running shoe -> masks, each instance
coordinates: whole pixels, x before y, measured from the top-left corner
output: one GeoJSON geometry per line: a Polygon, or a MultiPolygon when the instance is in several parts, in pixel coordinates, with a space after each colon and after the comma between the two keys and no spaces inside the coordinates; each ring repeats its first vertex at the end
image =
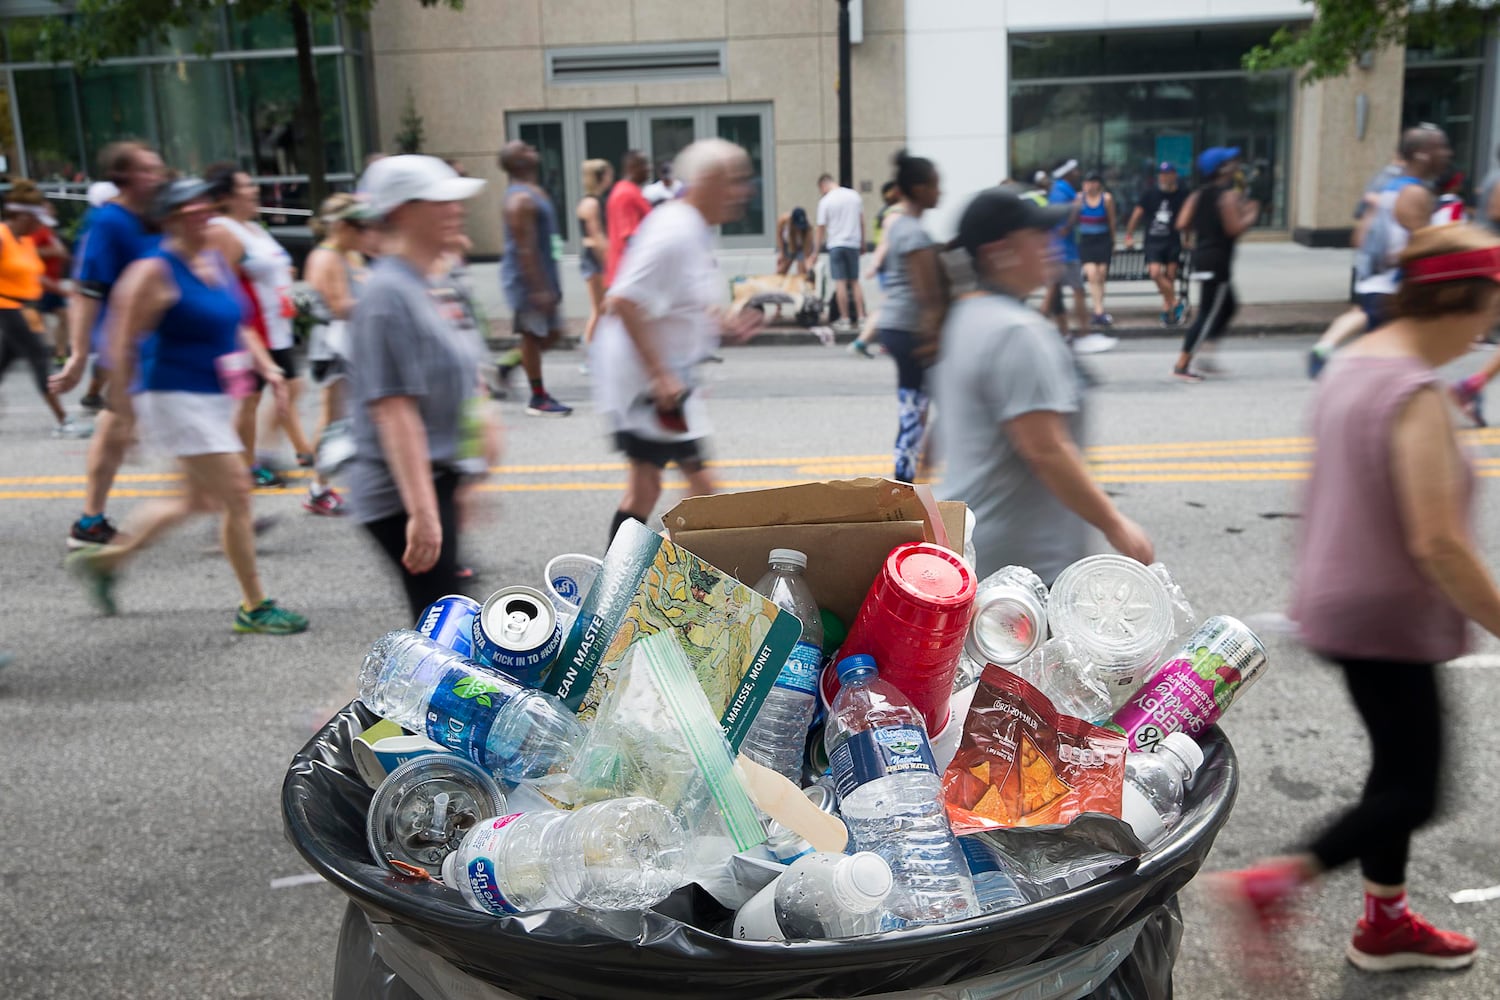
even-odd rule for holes
{"type": "Polygon", "coordinates": [[[1184,300],[1179,300],[1174,308],[1173,313],[1174,318],[1173,325],[1180,325],[1185,315],[1187,305],[1184,300]]]}
{"type": "Polygon", "coordinates": [[[1160,312],[1160,322],[1162,326],[1170,328],[1175,325],[1174,312],[1167,310],[1160,312]]]}
{"type": "Polygon", "coordinates": [[[1309,351],[1307,363],[1307,372],[1310,380],[1316,380],[1326,366],[1329,359],[1328,355],[1316,347],[1309,351]]]}
{"type": "Polygon", "coordinates": [[[105,402],[102,396],[97,393],[91,393],[82,397],[79,401],[80,407],[86,410],[97,413],[105,408],[105,402]]]}
{"type": "Polygon", "coordinates": [[[281,487],[285,485],[284,480],[272,469],[264,465],[257,465],[251,468],[251,474],[254,488],[260,489],[281,487]]]}
{"type": "Polygon", "coordinates": [[[876,355],[871,349],[868,343],[858,339],[850,343],[847,349],[852,355],[857,355],[869,359],[875,359],[876,355]]]}
{"type": "Polygon", "coordinates": [[[501,362],[496,364],[496,371],[497,381],[490,387],[490,394],[493,399],[500,400],[508,399],[512,374],[521,367],[518,361],[514,363],[501,362]]]}
{"type": "Polygon", "coordinates": [[[454,573],[455,579],[465,582],[473,581],[477,576],[477,572],[472,566],[464,565],[456,567],[454,573]]]}
{"type": "Polygon", "coordinates": [[[115,541],[119,532],[108,519],[102,517],[91,526],[84,526],[82,518],[72,525],[67,542],[67,549],[77,550],[93,546],[102,546],[115,541]]]}
{"type": "Polygon", "coordinates": [[[1408,912],[1404,917],[1389,928],[1377,931],[1361,918],[1346,953],[1349,961],[1362,970],[1376,973],[1410,969],[1458,970],[1473,964],[1478,948],[1476,941],[1463,934],[1438,929],[1416,914],[1408,912]]]}
{"type": "Polygon", "coordinates": [[[573,409],[547,394],[541,394],[533,395],[526,408],[526,414],[533,416],[554,416],[565,417],[572,414],[573,409]]]}
{"type": "Polygon", "coordinates": [[[1486,426],[1482,408],[1482,388],[1475,385],[1475,380],[1465,380],[1451,383],[1449,390],[1455,404],[1468,420],[1477,426],[1486,426]]]}
{"type": "Polygon", "coordinates": [[[272,635],[289,635],[305,631],[309,623],[307,617],[280,607],[272,599],[266,599],[259,606],[252,610],[247,610],[242,605],[237,608],[233,631],[237,633],[252,633],[272,635]]]}
{"type": "Polygon", "coordinates": [[[1285,973],[1286,934],[1296,917],[1295,903],[1303,882],[1302,876],[1292,864],[1272,861],[1244,870],[1215,874],[1208,877],[1208,885],[1225,907],[1232,923],[1233,949],[1247,978],[1260,983],[1278,981],[1285,973]]]}
{"type": "Polygon", "coordinates": [[[313,453],[300,452],[296,454],[296,462],[299,467],[304,468],[314,468],[317,456],[313,453]]]}
{"type": "Polygon", "coordinates": [[[346,513],[346,502],[336,490],[330,488],[319,494],[310,493],[303,503],[303,508],[314,514],[325,516],[341,516],[346,513]]]}
{"type": "Polygon", "coordinates": [[[1114,321],[1112,315],[1108,313],[1093,314],[1092,321],[1093,325],[1098,327],[1105,328],[1113,326],[1114,321]]]}
{"type": "Polygon", "coordinates": [[[70,553],[64,565],[84,583],[91,601],[100,613],[106,616],[115,616],[118,612],[113,592],[117,574],[102,568],[97,558],[103,546],[95,545],[70,553]]]}
{"type": "Polygon", "coordinates": [[[52,432],[54,437],[66,439],[81,440],[90,438],[93,432],[93,426],[70,418],[66,418],[61,422],[55,425],[52,432]]]}
{"type": "Polygon", "coordinates": [[[1204,376],[1185,367],[1174,369],[1173,374],[1176,379],[1184,383],[1193,384],[1201,383],[1205,381],[1204,376]]]}
{"type": "Polygon", "coordinates": [[[1104,353],[1117,347],[1119,342],[1118,338],[1096,333],[1091,333],[1074,339],[1072,347],[1075,353],[1083,355],[1104,353]]]}

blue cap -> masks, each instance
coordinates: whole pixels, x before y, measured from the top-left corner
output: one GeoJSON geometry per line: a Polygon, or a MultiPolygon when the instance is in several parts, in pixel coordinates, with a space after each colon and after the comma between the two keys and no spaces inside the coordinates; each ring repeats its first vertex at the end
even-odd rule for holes
{"type": "Polygon", "coordinates": [[[1171,161],[1163,161],[1159,164],[1158,173],[1177,173],[1177,168],[1171,161]]]}
{"type": "Polygon", "coordinates": [[[855,654],[847,657],[839,661],[836,669],[839,680],[842,682],[854,674],[863,672],[878,673],[878,668],[875,660],[872,656],[865,654],[855,654]]]}
{"type": "Polygon", "coordinates": [[[1241,152],[1240,147],[1213,147],[1204,151],[1198,158],[1198,165],[1200,173],[1206,177],[1214,176],[1224,164],[1240,156],[1241,152]]]}

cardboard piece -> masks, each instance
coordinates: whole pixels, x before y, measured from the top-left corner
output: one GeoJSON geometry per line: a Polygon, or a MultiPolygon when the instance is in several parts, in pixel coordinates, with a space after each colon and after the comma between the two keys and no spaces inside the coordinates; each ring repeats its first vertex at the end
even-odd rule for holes
{"type": "Polygon", "coordinates": [[[755,582],[766,572],[769,553],[772,548],[794,548],[808,555],[806,579],[819,605],[851,624],[890,551],[901,543],[929,541],[961,551],[966,509],[961,502],[934,502],[929,489],[885,479],[862,478],[687,498],[662,518],[672,541],[740,580],[755,582]]]}

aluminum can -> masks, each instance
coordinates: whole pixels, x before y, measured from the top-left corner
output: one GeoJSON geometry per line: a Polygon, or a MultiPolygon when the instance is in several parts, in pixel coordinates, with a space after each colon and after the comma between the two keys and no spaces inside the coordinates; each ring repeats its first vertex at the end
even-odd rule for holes
{"type": "Polygon", "coordinates": [[[965,645],[966,653],[978,664],[1012,665],[1019,662],[1040,646],[1047,636],[1046,608],[1034,589],[1022,583],[1002,582],[979,590],[965,645]]]}
{"type": "Polygon", "coordinates": [[[537,589],[524,586],[512,586],[497,591],[486,600],[473,623],[474,658],[477,663],[505,674],[519,683],[531,687],[539,687],[561,650],[562,636],[557,614],[549,598],[537,589]]]}
{"type": "Polygon", "coordinates": [[[436,600],[424,610],[417,623],[416,630],[437,644],[449,649],[468,659],[474,659],[473,629],[475,620],[482,607],[477,601],[462,595],[449,595],[436,600]]]}

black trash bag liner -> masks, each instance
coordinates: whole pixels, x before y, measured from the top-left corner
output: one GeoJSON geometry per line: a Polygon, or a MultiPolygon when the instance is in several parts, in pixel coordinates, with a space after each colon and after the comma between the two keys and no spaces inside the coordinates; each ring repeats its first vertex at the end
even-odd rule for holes
{"type": "MultiPolygon", "coordinates": [[[[958,983],[1086,949],[1147,918],[1167,904],[1197,872],[1232,809],[1239,779],[1231,745],[1215,727],[1203,741],[1205,756],[1179,824],[1157,851],[1113,870],[1094,883],[1003,913],[850,940],[785,943],[734,941],[697,928],[722,920],[722,910],[676,914],[694,917],[690,924],[657,912],[609,914],[555,910],[498,918],[469,909],[457,893],[432,882],[412,882],[374,865],[366,846],[365,813],[372,793],[354,771],[350,750],[354,737],[377,719],[356,701],[338,713],[293,760],[283,787],[283,809],[288,838],[314,869],[356,902],[372,922],[393,925],[403,936],[472,977],[518,995],[542,1000],[657,999],[665,995],[713,996],[718,1000],[769,1000],[786,997],[855,997],[958,983]]],[[[706,894],[686,892],[668,901],[674,907],[709,902],[706,894]]],[[[1165,970],[1152,970],[1169,985],[1170,955],[1165,970]]]]}

